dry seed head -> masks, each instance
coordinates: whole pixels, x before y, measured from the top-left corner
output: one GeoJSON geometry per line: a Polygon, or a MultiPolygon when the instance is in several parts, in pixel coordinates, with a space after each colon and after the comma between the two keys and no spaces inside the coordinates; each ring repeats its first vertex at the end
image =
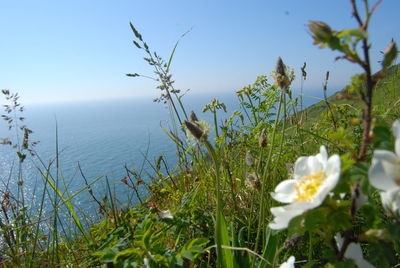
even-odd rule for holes
{"type": "Polygon", "coordinates": [[[190,117],[190,121],[192,122],[196,122],[199,121],[194,111],[191,111],[190,117]]]}
{"type": "Polygon", "coordinates": [[[287,90],[294,79],[294,72],[293,70],[289,70],[287,66],[283,63],[283,61],[280,56],[278,58],[275,71],[272,72],[272,77],[273,75],[276,85],[277,85],[286,93],[287,90]]]}
{"type": "Polygon", "coordinates": [[[267,135],[266,131],[267,132],[266,128],[263,128],[261,132],[258,140],[259,142],[259,146],[262,147],[266,147],[267,143],[267,135]]]}
{"type": "Polygon", "coordinates": [[[195,138],[197,140],[202,142],[206,141],[209,135],[209,131],[210,127],[208,123],[202,120],[194,122],[187,121],[184,121],[184,124],[188,131],[188,135],[189,134],[195,138]]]}
{"type": "Polygon", "coordinates": [[[246,184],[247,186],[252,188],[255,189],[259,189],[261,185],[260,181],[258,180],[257,176],[249,173],[246,173],[246,184]]]}

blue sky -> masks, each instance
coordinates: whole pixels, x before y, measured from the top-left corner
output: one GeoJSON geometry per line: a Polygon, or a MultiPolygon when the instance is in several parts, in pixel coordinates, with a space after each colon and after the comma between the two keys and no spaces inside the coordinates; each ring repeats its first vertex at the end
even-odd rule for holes
{"type": "MultiPolygon", "coordinates": [[[[303,61],[307,62],[308,78],[305,84],[306,92],[310,94],[319,90],[327,70],[331,71],[330,89],[334,91],[345,85],[352,74],[362,71],[357,66],[344,62],[334,62],[336,54],[327,49],[322,50],[314,46],[305,26],[309,20],[323,20],[337,30],[357,26],[351,15],[349,0],[256,0],[252,1],[220,0],[120,1],[99,0],[41,1],[0,1],[0,87],[19,92],[24,103],[109,99],[144,96],[150,98],[156,97],[159,93],[155,88],[156,84],[150,80],[125,77],[126,73],[152,74],[152,70],[141,58],[145,55],[132,44],[133,35],[129,27],[130,21],[136,26],[152,49],[167,59],[178,37],[189,29],[194,28],[180,43],[173,62],[172,71],[177,88],[191,89],[192,94],[212,94],[216,92],[233,92],[254,81],[258,75],[269,74],[274,67],[277,57],[281,56],[288,65],[296,70],[297,77],[303,61]]],[[[377,62],[381,57],[380,50],[384,50],[390,39],[400,40],[399,0],[384,0],[371,21],[371,54],[375,71],[378,66],[377,62]]],[[[300,88],[300,79],[294,81],[294,88],[300,88]]]]}

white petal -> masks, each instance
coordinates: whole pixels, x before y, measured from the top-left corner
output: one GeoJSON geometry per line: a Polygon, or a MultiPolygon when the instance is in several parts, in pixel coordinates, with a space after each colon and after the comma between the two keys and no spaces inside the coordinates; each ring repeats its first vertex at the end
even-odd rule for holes
{"type": "Polygon", "coordinates": [[[278,230],[282,229],[287,228],[289,223],[291,219],[297,216],[302,214],[304,212],[301,210],[295,210],[288,208],[291,205],[286,205],[288,206],[275,207],[271,208],[271,212],[274,216],[274,221],[269,224],[269,228],[273,229],[274,230],[278,230]]]}
{"type": "MultiPolygon", "coordinates": [[[[362,250],[359,244],[354,243],[350,243],[348,246],[344,255],[346,259],[351,259],[356,263],[358,267],[363,268],[373,268],[374,266],[372,265],[363,258],[362,250]]],[[[343,238],[340,234],[336,234],[335,237],[336,243],[339,249],[342,247],[344,239],[343,238]]]]}
{"type": "Polygon", "coordinates": [[[395,151],[398,157],[399,156],[400,158],[400,121],[398,118],[393,124],[393,133],[396,138],[395,143],[395,151]]]}
{"type": "Polygon", "coordinates": [[[320,162],[319,158],[316,156],[309,156],[308,159],[307,163],[309,167],[310,173],[308,175],[317,173],[325,168],[324,163],[320,162]]]}
{"type": "Polygon", "coordinates": [[[399,179],[400,169],[400,159],[393,153],[389,151],[383,150],[375,150],[374,153],[373,158],[369,172],[369,176],[370,182],[375,188],[383,190],[388,190],[399,187],[395,181],[399,179]]]}
{"type": "Polygon", "coordinates": [[[340,175],[341,167],[341,161],[339,156],[337,155],[333,155],[328,159],[326,167],[324,171],[325,175],[328,176],[335,175],[339,176],[340,175]]]}
{"type": "Polygon", "coordinates": [[[295,257],[294,256],[290,256],[288,260],[280,265],[279,268],[295,268],[294,264],[295,260],[295,257]]]}
{"type": "Polygon", "coordinates": [[[306,211],[315,207],[316,207],[313,203],[307,202],[296,202],[285,206],[275,207],[271,208],[271,212],[274,216],[274,220],[269,225],[270,228],[276,230],[287,228],[289,223],[293,218],[298,216],[305,212],[306,211]]]}
{"type": "Polygon", "coordinates": [[[296,191],[294,185],[296,184],[296,180],[285,180],[278,184],[275,189],[275,192],[270,195],[276,200],[276,201],[284,203],[290,203],[296,196],[296,191]]]}
{"type": "Polygon", "coordinates": [[[392,126],[393,130],[393,132],[394,136],[398,139],[400,139],[400,119],[399,119],[395,121],[394,122],[392,126]]]}
{"type": "Polygon", "coordinates": [[[385,209],[396,215],[400,215],[400,188],[395,188],[395,189],[387,191],[381,192],[381,197],[382,203],[385,209]]]}
{"type": "Polygon", "coordinates": [[[320,162],[321,163],[325,166],[328,159],[328,156],[327,151],[325,146],[321,146],[320,149],[320,153],[316,155],[317,158],[320,162]]]}
{"type": "Polygon", "coordinates": [[[356,263],[358,267],[367,268],[373,268],[374,266],[368,262],[363,258],[363,255],[362,250],[359,244],[354,243],[350,243],[348,246],[346,251],[344,255],[346,258],[351,259],[356,263]]]}
{"type": "Polygon", "coordinates": [[[301,157],[296,160],[294,168],[294,175],[296,180],[300,180],[303,176],[307,176],[307,175],[311,174],[309,167],[307,163],[308,159],[308,157],[301,157]]]}
{"type": "Polygon", "coordinates": [[[398,138],[396,138],[395,143],[395,152],[398,157],[400,157],[400,139],[398,138]]]}

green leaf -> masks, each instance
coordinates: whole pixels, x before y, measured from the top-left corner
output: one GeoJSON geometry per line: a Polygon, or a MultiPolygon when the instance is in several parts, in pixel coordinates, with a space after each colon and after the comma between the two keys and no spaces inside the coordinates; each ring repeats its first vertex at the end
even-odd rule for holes
{"type": "Polygon", "coordinates": [[[130,26],[136,38],[137,38],[141,41],[142,41],[142,37],[141,35],[136,29],[130,21],[130,26]]]}
{"type": "Polygon", "coordinates": [[[396,58],[398,54],[397,46],[395,42],[392,41],[388,46],[384,52],[384,58],[382,62],[382,64],[383,68],[387,68],[393,63],[396,58]]]}
{"type": "Polygon", "coordinates": [[[137,44],[137,42],[133,40],[134,45],[138,48],[141,49],[142,48],[139,44],[138,42],[137,44]]]}
{"type": "Polygon", "coordinates": [[[355,38],[360,39],[367,38],[368,37],[368,33],[365,31],[359,28],[355,29],[347,29],[339,32],[337,35],[339,38],[350,37],[357,37],[355,38]]]}
{"type": "MultiPolygon", "coordinates": [[[[219,221],[220,225],[216,225],[219,230],[216,231],[221,235],[221,245],[230,246],[230,241],[225,219],[224,214],[223,216],[222,211],[218,211],[217,217],[219,217],[219,221]]],[[[230,249],[222,249],[222,256],[218,256],[218,258],[222,257],[222,263],[224,268],[231,268],[235,267],[234,264],[233,257],[232,253],[230,249]]]]}
{"type": "MultiPolygon", "coordinates": [[[[278,244],[278,235],[274,235],[271,229],[267,227],[266,237],[264,250],[263,251],[263,258],[272,263],[279,245],[278,244]]],[[[268,268],[273,267],[264,262],[261,262],[259,268],[268,268]]]]}

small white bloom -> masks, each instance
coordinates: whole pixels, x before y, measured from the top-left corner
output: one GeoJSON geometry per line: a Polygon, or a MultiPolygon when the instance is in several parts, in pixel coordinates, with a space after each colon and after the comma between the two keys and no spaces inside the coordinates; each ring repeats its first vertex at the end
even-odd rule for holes
{"type": "Polygon", "coordinates": [[[166,211],[161,211],[159,215],[161,218],[166,219],[173,219],[173,215],[170,210],[164,210],[166,211]]]}
{"type": "MultiPolygon", "coordinates": [[[[348,246],[344,255],[345,258],[353,260],[358,267],[363,268],[374,268],[374,266],[364,259],[361,247],[359,244],[351,242],[348,246]]],[[[337,234],[335,237],[336,243],[339,249],[341,248],[343,244],[343,240],[342,236],[337,234]]]]}
{"type": "Polygon", "coordinates": [[[277,201],[290,204],[285,206],[271,208],[271,212],[275,217],[273,222],[268,225],[272,229],[283,229],[287,227],[291,219],[302,214],[306,211],[320,206],[328,194],[335,188],[340,176],[340,156],[334,155],[328,158],[326,147],[320,146],[320,153],[314,156],[305,157],[301,157],[296,161],[294,169],[293,179],[285,180],[278,184],[271,196],[277,201]]]}
{"type": "Polygon", "coordinates": [[[375,150],[373,156],[372,162],[369,171],[369,179],[371,184],[376,188],[380,190],[386,191],[394,189],[400,187],[400,120],[396,120],[393,124],[393,133],[396,138],[395,145],[395,153],[385,150],[375,150]]]}
{"type": "Polygon", "coordinates": [[[295,262],[295,258],[294,256],[290,256],[288,260],[280,265],[279,268],[295,268],[294,264],[295,262]]]}

